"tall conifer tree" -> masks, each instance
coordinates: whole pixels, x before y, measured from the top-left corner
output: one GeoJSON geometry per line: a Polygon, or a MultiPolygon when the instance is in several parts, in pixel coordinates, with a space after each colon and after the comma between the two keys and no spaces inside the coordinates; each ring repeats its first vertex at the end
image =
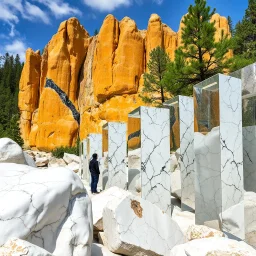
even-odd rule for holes
{"type": "Polygon", "coordinates": [[[229,62],[225,55],[229,52],[230,43],[228,37],[222,33],[222,36],[218,42],[215,41],[215,36],[216,30],[213,22],[209,22],[215,13],[215,9],[212,10],[207,4],[206,0],[195,0],[194,5],[189,5],[188,14],[184,17],[183,22],[184,26],[182,30],[182,45],[176,52],[175,57],[175,61],[169,65],[167,74],[164,79],[168,82],[170,91],[175,94],[183,93],[188,95],[192,93],[192,86],[212,76],[217,73],[222,73],[225,69],[229,67],[229,62]]]}
{"type": "Polygon", "coordinates": [[[166,101],[167,93],[167,86],[164,82],[163,79],[167,68],[167,64],[171,61],[168,55],[165,51],[165,50],[158,46],[150,52],[150,59],[147,65],[148,69],[148,72],[144,74],[143,79],[144,77],[144,84],[141,95],[140,96],[144,102],[149,103],[156,105],[160,104],[166,101]]]}

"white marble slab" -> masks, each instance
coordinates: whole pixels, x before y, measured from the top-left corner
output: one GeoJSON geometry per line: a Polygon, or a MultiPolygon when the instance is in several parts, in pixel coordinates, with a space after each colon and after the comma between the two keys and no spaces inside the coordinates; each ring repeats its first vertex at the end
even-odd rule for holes
{"type": "Polygon", "coordinates": [[[165,213],[171,214],[171,191],[170,166],[170,132],[169,109],[159,108],[139,107],[139,116],[141,124],[141,130],[140,135],[141,141],[140,145],[141,173],[141,197],[158,206],[165,213]]]}
{"type": "Polygon", "coordinates": [[[239,78],[241,78],[242,82],[242,92],[243,98],[242,102],[243,108],[242,114],[243,122],[243,153],[244,175],[244,187],[246,191],[256,192],[256,157],[255,159],[256,153],[256,62],[239,70],[230,74],[230,75],[239,78]]]}
{"type": "Polygon", "coordinates": [[[127,153],[127,146],[126,137],[127,129],[125,123],[113,122],[109,122],[108,125],[108,187],[116,186],[123,189],[127,189],[127,169],[125,160],[127,153]]]}
{"type": "Polygon", "coordinates": [[[195,135],[195,148],[196,162],[195,166],[196,174],[196,223],[219,226],[225,232],[239,238],[244,239],[244,228],[243,181],[242,121],[241,82],[242,80],[222,75],[217,75],[194,87],[195,111],[196,134],[195,135]]]}
{"type": "Polygon", "coordinates": [[[171,116],[171,120],[177,122],[178,126],[176,124],[177,131],[173,132],[173,136],[177,136],[177,138],[174,138],[174,141],[178,140],[180,148],[180,153],[179,162],[181,177],[181,207],[183,211],[194,211],[195,207],[195,184],[194,163],[195,159],[194,150],[194,113],[193,98],[185,96],[178,96],[167,102],[163,105],[174,108],[178,109],[171,111],[171,115],[174,115],[174,117],[171,116]]]}
{"type": "Polygon", "coordinates": [[[82,179],[84,179],[88,181],[89,179],[90,174],[89,176],[89,174],[88,163],[89,165],[88,160],[88,144],[87,146],[88,140],[86,139],[85,138],[82,142],[82,176],[81,174],[82,179]]]}
{"type": "MultiPolygon", "coordinates": [[[[88,141],[88,153],[87,158],[88,160],[87,169],[89,169],[88,165],[89,165],[89,162],[92,158],[92,156],[95,152],[98,156],[98,159],[100,171],[100,175],[98,185],[100,188],[102,185],[102,181],[103,165],[102,160],[103,162],[102,151],[102,134],[91,133],[93,134],[89,134],[87,139],[88,141]]],[[[89,170],[87,172],[89,177],[88,178],[89,180],[90,176],[89,170]]]]}

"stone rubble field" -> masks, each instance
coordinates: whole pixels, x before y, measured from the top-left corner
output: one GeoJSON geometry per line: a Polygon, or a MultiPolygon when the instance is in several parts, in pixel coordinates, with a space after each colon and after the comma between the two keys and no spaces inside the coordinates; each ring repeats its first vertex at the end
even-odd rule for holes
{"type": "Polygon", "coordinates": [[[245,192],[245,209],[246,241],[238,241],[227,238],[223,232],[206,226],[195,225],[195,215],[191,212],[181,211],[179,201],[180,182],[175,158],[173,155],[172,182],[176,186],[172,194],[172,217],[164,213],[155,205],[129,192],[113,186],[97,195],[91,195],[87,184],[82,181],[77,174],[75,169],[69,168],[70,164],[79,163],[76,156],[66,154],[62,160],[53,160],[50,154],[37,151],[24,152],[13,140],[5,138],[0,140],[0,256],[33,256],[112,256],[117,255],[142,256],[256,256],[256,233],[256,193],[250,192],[245,192]],[[42,166],[43,162],[48,164],[42,166]]]}

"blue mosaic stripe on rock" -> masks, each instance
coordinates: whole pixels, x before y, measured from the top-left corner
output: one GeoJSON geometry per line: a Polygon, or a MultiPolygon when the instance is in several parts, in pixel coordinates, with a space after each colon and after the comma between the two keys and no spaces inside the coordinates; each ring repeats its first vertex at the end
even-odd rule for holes
{"type": "Polygon", "coordinates": [[[77,122],[79,125],[80,123],[80,114],[76,109],[72,102],[69,99],[65,92],[60,89],[51,79],[46,78],[46,83],[45,88],[50,88],[54,90],[59,96],[61,100],[71,111],[74,118],[77,122]]]}

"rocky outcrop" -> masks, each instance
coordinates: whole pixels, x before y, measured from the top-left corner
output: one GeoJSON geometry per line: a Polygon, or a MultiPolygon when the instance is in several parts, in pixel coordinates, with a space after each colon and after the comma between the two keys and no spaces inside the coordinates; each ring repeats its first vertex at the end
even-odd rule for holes
{"type": "Polygon", "coordinates": [[[75,108],[78,109],[78,93],[79,89],[78,78],[80,69],[84,61],[90,41],[89,39],[89,35],[76,18],[72,18],[61,23],[57,33],[53,37],[45,49],[42,58],[40,86],[41,93],[38,114],[37,128],[36,143],[36,148],[49,150],[59,146],[66,145],[70,146],[75,143],[79,126],[78,120],[74,118],[72,111],[69,106],[63,102],[57,90],[50,86],[45,86],[47,79],[51,79],[60,90],[58,90],[66,94],[62,97],[67,101],[70,101],[75,108]]]}
{"type": "Polygon", "coordinates": [[[31,126],[32,118],[34,111],[38,108],[39,98],[40,74],[41,57],[39,51],[35,52],[29,48],[26,52],[26,61],[23,68],[20,81],[19,90],[19,99],[18,104],[19,102],[20,116],[20,127],[21,135],[24,141],[24,146],[29,146],[29,137],[31,130],[31,126]]]}
{"type": "MultiPolygon", "coordinates": [[[[149,54],[155,47],[160,46],[164,48],[173,61],[175,51],[181,44],[181,33],[182,23],[177,33],[161,21],[160,17],[156,14],[152,14],[149,20],[147,30],[140,31],[134,21],[126,16],[119,22],[112,14],[106,17],[97,36],[91,37],[75,17],[61,23],[57,32],[46,46],[42,56],[29,49],[26,56],[26,61],[20,83],[19,105],[21,112],[21,120],[20,124],[22,136],[26,146],[35,147],[42,150],[50,150],[57,147],[74,145],[80,131],[80,139],[85,138],[88,133],[96,133],[101,132],[101,126],[108,121],[127,121],[127,114],[135,108],[144,104],[139,96],[143,83],[143,73],[147,70],[146,66],[149,59],[149,54]]],[[[219,40],[222,28],[226,34],[230,34],[226,19],[216,14],[213,18],[217,31],[216,40],[219,40]]]]}

